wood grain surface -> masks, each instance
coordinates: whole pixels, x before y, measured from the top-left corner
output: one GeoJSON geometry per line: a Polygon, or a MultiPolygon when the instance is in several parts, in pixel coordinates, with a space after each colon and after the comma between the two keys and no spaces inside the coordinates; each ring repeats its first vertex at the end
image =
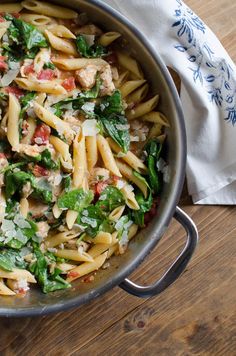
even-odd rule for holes
{"type": "MultiPolygon", "coordinates": [[[[199,229],[200,241],[197,251],[188,268],[177,282],[158,297],[145,300],[130,296],[117,287],[101,298],[87,305],[65,313],[38,318],[12,319],[0,318],[0,355],[30,355],[34,356],[55,355],[125,355],[129,353],[133,355],[205,355],[219,355],[230,356],[236,355],[236,225],[236,207],[193,206],[185,191],[180,205],[195,221],[199,229]]],[[[236,60],[236,0],[186,0],[187,4],[192,7],[212,29],[220,39],[234,60],[236,60]]],[[[174,259],[184,242],[184,231],[177,223],[173,222],[163,240],[143,264],[132,276],[133,280],[142,283],[150,283],[157,279],[174,259]]]]}

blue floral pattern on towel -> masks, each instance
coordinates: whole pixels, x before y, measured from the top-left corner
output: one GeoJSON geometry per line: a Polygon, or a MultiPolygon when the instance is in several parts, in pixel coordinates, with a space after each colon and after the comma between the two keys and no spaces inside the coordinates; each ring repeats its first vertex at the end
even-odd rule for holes
{"type": "Polygon", "coordinates": [[[178,7],[175,11],[176,21],[171,25],[176,29],[180,42],[174,47],[180,52],[185,53],[189,62],[192,63],[190,69],[193,74],[193,79],[195,83],[199,82],[206,89],[210,102],[211,102],[221,108],[224,113],[226,120],[234,125],[236,122],[236,76],[232,67],[227,63],[225,59],[217,57],[207,42],[204,38],[207,28],[197,15],[180,0],[176,0],[178,7]]]}

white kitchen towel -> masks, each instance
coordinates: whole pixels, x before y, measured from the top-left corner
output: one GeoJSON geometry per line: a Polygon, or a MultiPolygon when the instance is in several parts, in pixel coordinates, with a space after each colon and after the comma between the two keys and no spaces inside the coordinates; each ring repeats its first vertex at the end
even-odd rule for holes
{"type": "Polygon", "coordinates": [[[144,33],[155,49],[161,56],[166,65],[173,68],[179,75],[181,79],[181,99],[184,113],[187,132],[188,153],[187,160],[187,179],[189,192],[195,204],[236,204],[236,73],[235,65],[217,38],[198,16],[180,0],[103,0],[128,18],[144,33]]]}

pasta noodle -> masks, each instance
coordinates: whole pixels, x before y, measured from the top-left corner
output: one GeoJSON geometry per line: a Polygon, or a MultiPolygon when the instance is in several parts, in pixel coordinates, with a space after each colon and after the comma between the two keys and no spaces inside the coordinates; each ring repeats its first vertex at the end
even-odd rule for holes
{"type": "Polygon", "coordinates": [[[0,12],[3,13],[17,13],[21,11],[23,7],[21,3],[11,3],[7,4],[0,4],[0,12]]]}
{"type": "Polygon", "coordinates": [[[33,14],[23,13],[20,15],[20,19],[29,23],[35,26],[45,26],[49,25],[52,21],[53,20],[49,17],[44,15],[37,14],[33,14]]]}
{"type": "Polygon", "coordinates": [[[7,132],[7,136],[8,140],[12,147],[13,151],[18,151],[19,149],[19,131],[18,127],[19,119],[21,108],[19,102],[16,97],[12,94],[9,94],[9,106],[8,119],[7,132]]]}
{"type": "Polygon", "coordinates": [[[100,37],[99,42],[99,44],[105,47],[109,46],[112,43],[121,36],[121,34],[117,32],[108,32],[104,34],[100,37]]]}
{"type": "Polygon", "coordinates": [[[127,116],[129,120],[131,120],[136,119],[149,113],[157,106],[159,99],[159,95],[154,96],[154,97],[143,103],[141,103],[134,108],[134,109],[127,112],[127,116]]]}
{"type": "Polygon", "coordinates": [[[55,81],[46,81],[48,80],[43,81],[31,80],[23,78],[19,78],[15,80],[18,85],[25,90],[34,91],[50,94],[60,95],[62,94],[66,94],[66,90],[59,84],[55,81]]]}
{"type": "Polygon", "coordinates": [[[76,70],[92,65],[99,67],[103,67],[107,65],[108,63],[102,59],[100,58],[89,59],[87,58],[75,58],[61,59],[53,58],[53,63],[58,66],[58,68],[65,70],[76,70]]]}
{"type": "Polygon", "coordinates": [[[100,135],[98,135],[97,138],[98,148],[104,162],[105,167],[116,176],[121,177],[121,175],[114,158],[112,152],[108,143],[104,137],[100,135]]]}
{"type": "Polygon", "coordinates": [[[97,141],[97,140],[96,136],[87,136],[86,138],[86,142],[87,158],[88,170],[90,173],[95,166],[97,162],[98,158],[97,141]]]}
{"type": "Polygon", "coordinates": [[[76,12],[67,8],[45,2],[33,0],[23,0],[21,4],[25,9],[44,15],[65,19],[74,19],[78,16],[76,12]]]}
{"type": "Polygon", "coordinates": [[[58,51],[69,54],[69,55],[78,56],[78,53],[74,44],[65,39],[58,37],[51,32],[47,30],[45,30],[45,33],[52,47],[58,51]]]}
{"type": "Polygon", "coordinates": [[[128,55],[125,53],[121,52],[117,52],[117,56],[119,64],[126,69],[132,73],[138,78],[141,79],[143,78],[143,74],[136,60],[132,58],[128,55]]]}
{"type": "Polygon", "coordinates": [[[142,120],[157,124],[159,124],[163,126],[170,127],[168,120],[165,115],[160,112],[157,112],[154,111],[150,112],[141,117],[142,120]]]}
{"type": "Polygon", "coordinates": [[[123,84],[120,88],[121,93],[123,98],[124,98],[133,92],[138,88],[143,85],[146,81],[144,80],[134,80],[132,81],[128,81],[123,84]]]}

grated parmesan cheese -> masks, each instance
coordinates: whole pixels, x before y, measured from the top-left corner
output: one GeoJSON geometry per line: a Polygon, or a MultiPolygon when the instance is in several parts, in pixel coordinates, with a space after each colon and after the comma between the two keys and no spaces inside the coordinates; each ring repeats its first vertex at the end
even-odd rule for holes
{"type": "Polygon", "coordinates": [[[82,127],[83,135],[86,136],[96,136],[99,131],[98,127],[97,126],[97,121],[94,119],[88,119],[83,122],[82,127]]]}

